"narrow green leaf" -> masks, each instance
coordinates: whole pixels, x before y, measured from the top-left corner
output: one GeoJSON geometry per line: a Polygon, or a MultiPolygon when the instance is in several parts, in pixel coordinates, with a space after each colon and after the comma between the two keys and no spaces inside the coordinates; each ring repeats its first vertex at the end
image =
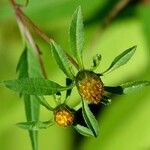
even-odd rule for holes
{"type": "MultiPolygon", "coordinates": [[[[66,78],[66,86],[70,86],[73,82],[74,81],[68,78],[66,78]]],[[[68,89],[66,92],[66,98],[64,99],[66,99],[71,95],[72,89],[68,89]]]]}
{"type": "Polygon", "coordinates": [[[83,50],[84,40],[84,32],[83,19],[82,14],[81,7],[79,6],[73,15],[72,20],[70,27],[70,34],[69,32],[70,36],[71,52],[74,57],[75,57],[78,62],[81,68],[82,66],[83,68],[82,57],[83,50]]]}
{"type": "Polygon", "coordinates": [[[129,82],[121,85],[122,89],[123,89],[123,93],[126,94],[133,92],[147,86],[150,86],[150,81],[132,81],[134,82],[129,82]]]}
{"type": "Polygon", "coordinates": [[[131,81],[133,82],[128,82],[123,84],[119,86],[113,87],[106,86],[105,85],[104,90],[111,93],[122,95],[120,94],[127,94],[138,90],[143,88],[147,86],[150,86],[150,81],[131,81]]]}
{"type": "Polygon", "coordinates": [[[91,137],[89,136],[94,136],[92,131],[88,128],[78,124],[74,126],[74,127],[78,133],[82,134],[80,135],[91,137]]]}
{"type": "Polygon", "coordinates": [[[88,106],[88,105],[85,100],[82,100],[82,113],[85,121],[90,130],[92,131],[94,136],[97,137],[99,133],[99,126],[97,121],[95,117],[92,113],[89,107],[88,106]]]}
{"type": "Polygon", "coordinates": [[[57,63],[60,68],[66,75],[68,77],[72,79],[74,78],[74,76],[71,70],[71,66],[65,53],[63,49],[54,41],[51,42],[53,56],[54,56],[57,63]]]}
{"type": "Polygon", "coordinates": [[[16,124],[18,127],[29,130],[33,130],[46,129],[54,124],[54,122],[50,120],[51,121],[40,122],[42,121],[37,121],[23,122],[16,124]]]}
{"type": "Polygon", "coordinates": [[[106,68],[106,72],[105,70],[102,74],[107,73],[105,72],[109,73],[123,65],[127,63],[133,55],[134,54],[137,47],[138,46],[134,46],[126,50],[116,57],[111,64],[107,70],[106,68]]]}
{"type": "Polygon", "coordinates": [[[48,103],[44,97],[40,96],[41,97],[37,96],[37,98],[40,104],[50,111],[53,111],[55,109],[51,107],[48,103]]]}
{"type": "Polygon", "coordinates": [[[15,80],[11,80],[3,81],[3,82],[7,88],[8,88],[15,91],[20,92],[24,94],[35,95],[41,96],[42,95],[51,95],[56,93],[60,91],[63,91],[67,89],[66,87],[63,87],[56,83],[52,81],[41,78],[23,78],[21,79],[15,80]]]}
{"type": "Polygon", "coordinates": [[[101,61],[102,57],[100,54],[96,54],[93,58],[93,67],[92,65],[91,70],[95,70],[99,65],[101,61]]]}

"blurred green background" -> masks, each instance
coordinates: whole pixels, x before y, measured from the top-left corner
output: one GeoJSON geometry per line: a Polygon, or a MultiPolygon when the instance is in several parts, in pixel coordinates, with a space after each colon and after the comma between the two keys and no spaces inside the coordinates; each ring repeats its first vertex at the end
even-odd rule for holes
{"type": "MultiPolygon", "coordinates": [[[[72,15],[77,6],[81,4],[85,22],[85,39],[84,62],[87,68],[90,67],[92,61],[91,59],[94,54],[98,53],[102,54],[103,58],[102,62],[97,72],[104,70],[111,62],[113,58],[124,50],[134,45],[138,46],[136,53],[128,63],[128,64],[102,78],[106,86],[107,85],[117,85],[124,82],[132,80],[150,80],[150,18],[150,4],[144,0],[135,0],[127,5],[105,29],[99,29],[103,20],[116,4],[119,0],[45,0],[41,1],[39,0],[30,0],[28,7],[24,8],[24,12],[47,33],[59,43],[64,49],[69,50],[68,34],[68,30],[72,15]]],[[[120,96],[112,95],[112,103],[110,106],[102,107],[98,116],[100,127],[100,136],[97,138],[83,138],[77,134],[70,128],[65,129],[54,126],[46,130],[41,130],[39,136],[39,149],[46,150],[150,150],[150,96],[149,92],[150,88],[146,88],[133,94],[120,96]]],[[[23,101],[19,99],[18,94],[7,89],[0,88],[0,150],[31,150],[31,146],[27,131],[21,130],[15,126],[16,123],[25,120],[23,101]]],[[[14,13],[7,0],[0,0],[0,80],[4,80],[18,78],[15,71],[16,65],[23,49],[23,47],[14,13]]],[[[64,84],[64,79],[65,75],[60,71],[51,55],[49,46],[42,40],[34,34],[34,36],[43,54],[42,56],[47,72],[49,80],[50,79],[64,84]]],[[[79,96],[75,93],[69,105],[73,105],[79,101],[79,96]]],[[[49,113],[42,108],[41,111],[41,118],[43,119],[48,118],[49,113]]]]}

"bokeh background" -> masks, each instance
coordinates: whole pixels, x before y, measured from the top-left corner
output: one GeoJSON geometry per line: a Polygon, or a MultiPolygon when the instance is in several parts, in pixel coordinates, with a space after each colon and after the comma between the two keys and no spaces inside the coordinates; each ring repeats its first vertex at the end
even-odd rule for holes
{"type": "MultiPolygon", "coordinates": [[[[103,58],[99,68],[95,71],[99,72],[108,67],[114,57],[126,49],[134,45],[138,46],[136,53],[126,65],[102,78],[106,86],[107,85],[117,85],[124,82],[134,80],[150,80],[150,4],[148,0],[133,0],[126,5],[114,18],[113,20],[104,25],[104,20],[117,4],[121,1],[125,2],[128,0],[43,0],[30,0],[27,8],[24,8],[24,12],[41,28],[61,45],[64,49],[69,50],[70,47],[68,43],[68,30],[72,15],[77,6],[81,5],[83,10],[85,29],[85,39],[84,62],[87,68],[91,66],[92,56],[97,53],[102,54],[103,58]]],[[[100,127],[100,136],[97,138],[84,138],[71,129],[65,129],[54,126],[46,130],[41,130],[39,134],[39,149],[46,150],[150,150],[150,89],[149,87],[132,94],[120,96],[112,95],[112,104],[109,106],[100,106],[95,108],[99,112],[97,115],[100,127]]],[[[20,129],[15,126],[16,123],[25,120],[25,116],[23,102],[19,97],[18,94],[7,89],[0,88],[0,150],[31,150],[30,142],[27,131],[20,129]]],[[[14,13],[7,0],[0,0],[0,80],[15,79],[17,76],[15,69],[20,55],[23,50],[23,47],[20,34],[16,22],[14,13]]],[[[33,33],[34,36],[43,54],[42,56],[47,72],[49,79],[54,80],[63,84],[64,82],[64,75],[58,68],[50,52],[50,47],[46,43],[33,33]]],[[[69,105],[74,105],[79,101],[79,97],[75,92],[69,105]]],[[[41,119],[49,118],[49,114],[45,109],[41,108],[41,119]]]]}

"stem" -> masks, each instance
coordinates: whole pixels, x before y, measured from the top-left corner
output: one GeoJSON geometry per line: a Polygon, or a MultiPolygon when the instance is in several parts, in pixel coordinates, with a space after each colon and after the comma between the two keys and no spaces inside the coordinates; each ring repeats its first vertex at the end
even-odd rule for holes
{"type": "MultiPolygon", "coordinates": [[[[52,39],[44,32],[37,26],[34,24],[30,18],[26,16],[20,8],[20,5],[16,4],[14,0],[9,0],[13,7],[15,11],[16,15],[21,21],[24,25],[25,26],[31,28],[32,28],[33,31],[38,35],[45,41],[49,44],[51,43],[52,39]]],[[[71,55],[70,55],[65,51],[66,54],[70,62],[74,65],[77,70],[79,70],[79,66],[75,60],[73,59],[71,55]]]]}

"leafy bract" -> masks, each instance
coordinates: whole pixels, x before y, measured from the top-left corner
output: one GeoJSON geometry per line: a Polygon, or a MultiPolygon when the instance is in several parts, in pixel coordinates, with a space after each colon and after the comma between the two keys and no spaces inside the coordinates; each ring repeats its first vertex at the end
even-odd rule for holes
{"type": "Polygon", "coordinates": [[[82,59],[83,48],[84,42],[84,34],[83,27],[84,29],[83,23],[83,19],[82,14],[81,7],[79,6],[73,15],[72,20],[70,27],[70,34],[69,32],[70,36],[71,52],[74,57],[75,57],[78,62],[81,68],[82,66],[83,68],[82,59]]]}
{"type": "Polygon", "coordinates": [[[53,56],[54,56],[57,63],[60,68],[66,75],[68,77],[72,79],[74,78],[74,76],[71,70],[71,66],[66,55],[64,51],[55,41],[51,41],[52,50],[53,56]]]}
{"type": "Polygon", "coordinates": [[[22,79],[12,80],[2,81],[5,85],[6,87],[10,89],[24,94],[35,95],[41,96],[42,95],[52,95],[60,91],[63,91],[67,89],[66,87],[63,87],[58,84],[55,82],[41,78],[20,78],[22,79]]]}
{"type": "Polygon", "coordinates": [[[105,91],[112,93],[121,95],[122,94],[127,94],[138,90],[147,86],[150,86],[150,81],[131,81],[133,82],[128,82],[123,84],[119,86],[113,87],[106,86],[104,87],[105,91]]]}
{"type": "Polygon", "coordinates": [[[82,100],[82,113],[85,121],[87,125],[92,132],[95,137],[97,137],[99,133],[99,126],[97,121],[95,117],[92,113],[88,105],[85,100],[82,100]]]}
{"type": "Polygon", "coordinates": [[[79,124],[75,125],[74,127],[78,133],[79,132],[81,135],[86,136],[94,136],[92,131],[90,129],[79,124]]]}
{"type": "Polygon", "coordinates": [[[17,124],[16,125],[21,128],[23,129],[32,130],[46,129],[54,124],[54,122],[50,120],[51,121],[40,122],[42,121],[35,121],[25,122],[21,122],[17,124]]]}
{"type": "Polygon", "coordinates": [[[128,82],[121,85],[122,89],[123,89],[123,93],[126,94],[130,93],[145,87],[146,86],[150,86],[150,81],[135,81],[131,82],[128,82]]]}
{"type": "Polygon", "coordinates": [[[109,73],[123,65],[127,63],[133,55],[134,54],[137,47],[138,46],[134,46],[126,50],[116,57],[108,68],[109,69],[105,69],[107,70],[102,73],[102,74],[107,73],[109,73]]]}

